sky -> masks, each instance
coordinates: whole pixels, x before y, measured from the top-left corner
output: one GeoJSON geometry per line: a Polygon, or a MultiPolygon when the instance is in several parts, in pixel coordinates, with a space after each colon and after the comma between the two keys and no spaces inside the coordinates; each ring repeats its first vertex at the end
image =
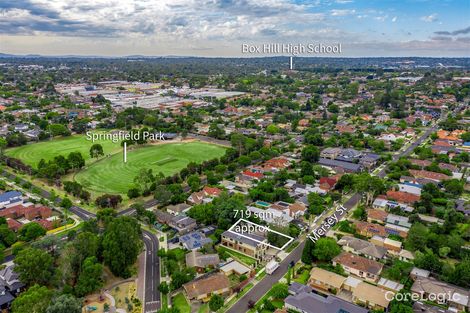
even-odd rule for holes
{"type": "Polygon", "coordinates": [[[242,52],[242,44],[260,45],[275,43],[341,45],[342,54],[333,56],[355,57],[378,56],[399,56],[470,57],[470,0],[403,0],[399,1],[381,0],[157,0],[0,0],[0,53],[56,55],[86,55],[117,56],[136,55],[159,56],[175,55],[182,56],[253,56],[242,52]]]}

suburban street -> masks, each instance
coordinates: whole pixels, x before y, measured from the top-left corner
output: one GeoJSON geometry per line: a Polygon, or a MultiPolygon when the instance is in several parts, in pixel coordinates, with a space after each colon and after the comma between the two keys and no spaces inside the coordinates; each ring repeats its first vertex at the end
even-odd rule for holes
{"type": "Polygon", "coordinates": [[[158,287],[160,283],[160,265],[158,256],[159,242],[157,237],[153,234],[146,230],[142,230],[143,236],[143,240],[146,248],[145,251],[146,256],[145,259],[145,271],[144,294],[144,299],[142,299],[144,302],[144,313],[148,313],[157,312],[160,308],[161,303],[160,294],[158,287]]]}

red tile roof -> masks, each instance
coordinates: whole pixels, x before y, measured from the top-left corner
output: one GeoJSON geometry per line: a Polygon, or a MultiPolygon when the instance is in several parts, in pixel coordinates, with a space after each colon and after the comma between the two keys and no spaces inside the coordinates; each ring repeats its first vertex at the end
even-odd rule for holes
{"type": "Polygon", "coordinates": [[[416,177],[417,178],[426,178],[431,179],[437,181],[441,181],[451,179],[451,177],[447,175],[440,173],[430,171],[422,170],[409,170],[412,176],[416,177]]]}
{"type": "Polygon", "coordinates": [[[259,179],[263,178],[265,176],[261,173],[255,173],[248,170],[245,170],[242,174],[246,176],[247,176],[259,179]]]}
{"type": "Polygon", "coordinates": [[[367,215],[369,219],[374,220],[381,221],[385,221],[388,215],[388,213],[382,210],[372,209],[368,209],[367,211],[367,215]]]}
{"type": "Polygon", "coordinates": [[[420,196],[418,195],[413,194],[405,192],[389,190],[386,194],[387,198],[401,203],[411,204],[420,200],[420,196]]]}
{"type": "Polygon", "coordinates": [[[203,189],[203,191],[207,196],[211,196],[215,197],[220,195],[222,191],[221,189],[214,187],[205,186],[203,189]]]}

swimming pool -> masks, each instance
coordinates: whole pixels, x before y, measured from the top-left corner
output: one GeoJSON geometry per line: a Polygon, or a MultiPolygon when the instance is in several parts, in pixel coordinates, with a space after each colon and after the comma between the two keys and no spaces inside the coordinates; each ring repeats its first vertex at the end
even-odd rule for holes
{"type": "Polygon", "coordinates": [[[257,201],[255,202],[257,206],[258,205],[264,207],[269,207],[270,205],[269,203],[262,201],[257,201]]]}

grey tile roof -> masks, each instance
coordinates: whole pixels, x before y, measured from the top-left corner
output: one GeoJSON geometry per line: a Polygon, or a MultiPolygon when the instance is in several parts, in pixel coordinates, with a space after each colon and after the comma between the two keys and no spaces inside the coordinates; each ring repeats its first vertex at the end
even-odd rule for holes
{"type": "Polygon", "coordinates": [[[293,307],[300,311],[308,313],[336,313],[340,312],[357,313],[366,313],[369,311],[366,309],[336,297],[332,296],[324,297],[320,295],[313,293],[308,293],[304,292],[294,296],[292,295],[288,296],[285,300],[286,305],[293,307]]]}

